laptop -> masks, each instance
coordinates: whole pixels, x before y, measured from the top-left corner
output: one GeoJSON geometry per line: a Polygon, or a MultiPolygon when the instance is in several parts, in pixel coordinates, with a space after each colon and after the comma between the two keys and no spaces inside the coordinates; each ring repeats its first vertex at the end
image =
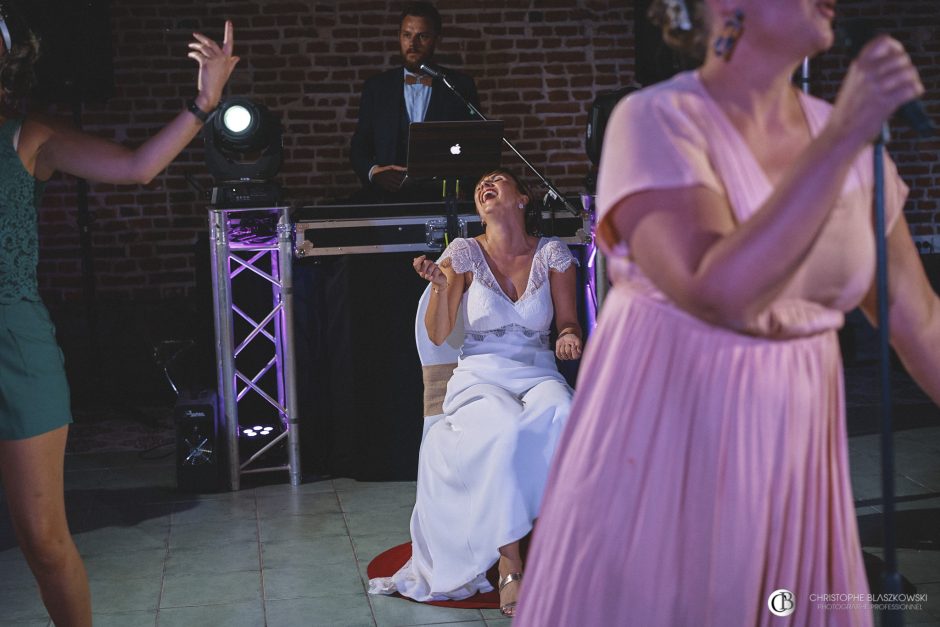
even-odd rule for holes
{"type": "Polygon", "coordinates": [[[462,177],[475,180],[500,165],[502,151],[504,122],[498,121],[446,121],[411,123],[409,129],[407,164],[407,179],[446,178],[462,177]]]}

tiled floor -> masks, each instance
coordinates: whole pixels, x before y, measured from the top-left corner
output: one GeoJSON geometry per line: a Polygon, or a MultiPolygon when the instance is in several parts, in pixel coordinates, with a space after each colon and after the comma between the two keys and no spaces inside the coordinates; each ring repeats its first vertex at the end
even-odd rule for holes
{"type": "MultiPolygon", "coordinates": [[[[67,457],[68,502],[74,535],[90,574],[96,625],[121,627],[190,625],[205,626],[419,625],[436,624],[460,625],[509,624],[494,610],[460,610],[427,606],[391,598],[365,595],[365,566],[378,552],[408,539],[408,524],[414,489],[413,483],[360,483],[346,478],[310,483],[294,488],[282,484],[244,489],[240,492],[192,497],[176,492],[173,466],[169,460],[142,460],[137,453],[100,453],[67,457]]],[[[930,598],[921,612],[908,612],[906,625],[940,625],[940,515],[940,426],[898,432],[897,439],[899,517],[902,521],[899,557],[902,573],[930,598]]],[[[48,620],[5,517],[0,525],[0,624],[47,627],[48,620]]],[[[854,488],[861,522],[879,511],[878,436],[850,438],[854,488]]],[[[881,555],[874,546],[866,550],[881,555]]]]}
{"type": "MultiPolygon", "coordinates": [[[[377,553],[408,540],[408,522],[414,497],[414,483],[360,483],[346,478],[304,484],[297,488],[279,484],[195,497],[176,492],[173,460],[145,461],[135,453],[99,453],[67,456],[67,499],[72,530],[90,576],[96,627],[176,626],[274,627],[331,625],[497,625],[509,623],[495,610],[461,610],[421,605],[398,599],[369,597],[365,592],[365,567],[377,553]]],[[[48,627],[49,622],[30,574],[12,536],[5,510],[0,513],[0,625],[48,627]]]]}
{"type": "MultiPolygon", "coordinates": [[[[425,606],[398,599],[366,595],[365,566],[377,553],[408,539],[408,522],[414,494],[414,483],[361,483],[347,479],[326,480],[293,488],[283,484],[243,489],[239,492],[193,497],[177,492],[171,460],[143,460],[136,452],[72,455],[67,458],[67,497],[74,535],[90,575],[97,627],[176,626],[273,627],[335,625],[509,625],[496,610],[462,610],[425,606]]],[[[899,431],[897,445],[901,572],[929,598],[922,611],[908,613],[906,625],[940,625],[940,426],[899,431]]],[[[0,625],[46,627],[49,623],[32,579],[12,537],[6,512],[0,512],[0,625]]],[[[853,484],[863,536],[878,545],[878,534],[869,531],[879,509],[878,436],[867,435],[850,438],[853,484]]],[[[866,550],[880,556],[877,546],[866,550]]]]}

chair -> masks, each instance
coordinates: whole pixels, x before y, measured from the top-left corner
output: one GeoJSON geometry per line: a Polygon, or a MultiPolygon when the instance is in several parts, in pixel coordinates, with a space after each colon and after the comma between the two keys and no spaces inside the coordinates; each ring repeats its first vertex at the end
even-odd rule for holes
{"type": "Polygon", "coordinates": [[[415,323],[415,334],[417,349],[422,366],[424,387],[424,424],[422,440],[431,426],[443,417],[442,403],[446,392],[446,387],[455,367],[464,340],[463,313],[458,309],[454,330],[440,346],[435,345],[428,336],[424,321],[431,293],[431,284],[429,283],[419,300],[415,323]]]}

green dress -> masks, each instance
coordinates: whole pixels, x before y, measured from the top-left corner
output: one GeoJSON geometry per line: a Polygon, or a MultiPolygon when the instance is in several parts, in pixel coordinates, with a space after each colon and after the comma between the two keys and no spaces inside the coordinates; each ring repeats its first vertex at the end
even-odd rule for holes
{"type": "Polygon", "coordinates": [[[55,340],[55,331],[48,313],[39,296],[36,274],[39,247],[37,210],[43,184],[26,171],[14,147],[14,139],[23,119],[7,119],[0,127],[0,440],[25,439],[56,429],[71,422],[69,392],[65,376],[63,355],[55,340]]]}

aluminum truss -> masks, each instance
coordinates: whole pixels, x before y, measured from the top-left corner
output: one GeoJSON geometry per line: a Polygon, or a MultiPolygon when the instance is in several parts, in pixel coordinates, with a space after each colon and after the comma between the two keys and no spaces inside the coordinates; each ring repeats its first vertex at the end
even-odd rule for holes
{"type": "Polygon", "coordinates": [[[219,395],[221,402],[227,439],[230,488],[239,490],[242,474],[288,471],[291,485],[300,484],[299,419],[296,397],[294,352],[292,279],[293,231],[287,207],[240,209],[209,208],[209,216],[219,395]],[[241,445],[255,424],[270,424],[273,420],[276,435],[242,461],[241,445]],[[262,458],[286,440],[287,464],[261,466],[262,458]],[[270,308],[264,295],[259,307],[258,297],[243,298],[243,283],[254,283],[252,294],[270,289],[270,308]]]}

